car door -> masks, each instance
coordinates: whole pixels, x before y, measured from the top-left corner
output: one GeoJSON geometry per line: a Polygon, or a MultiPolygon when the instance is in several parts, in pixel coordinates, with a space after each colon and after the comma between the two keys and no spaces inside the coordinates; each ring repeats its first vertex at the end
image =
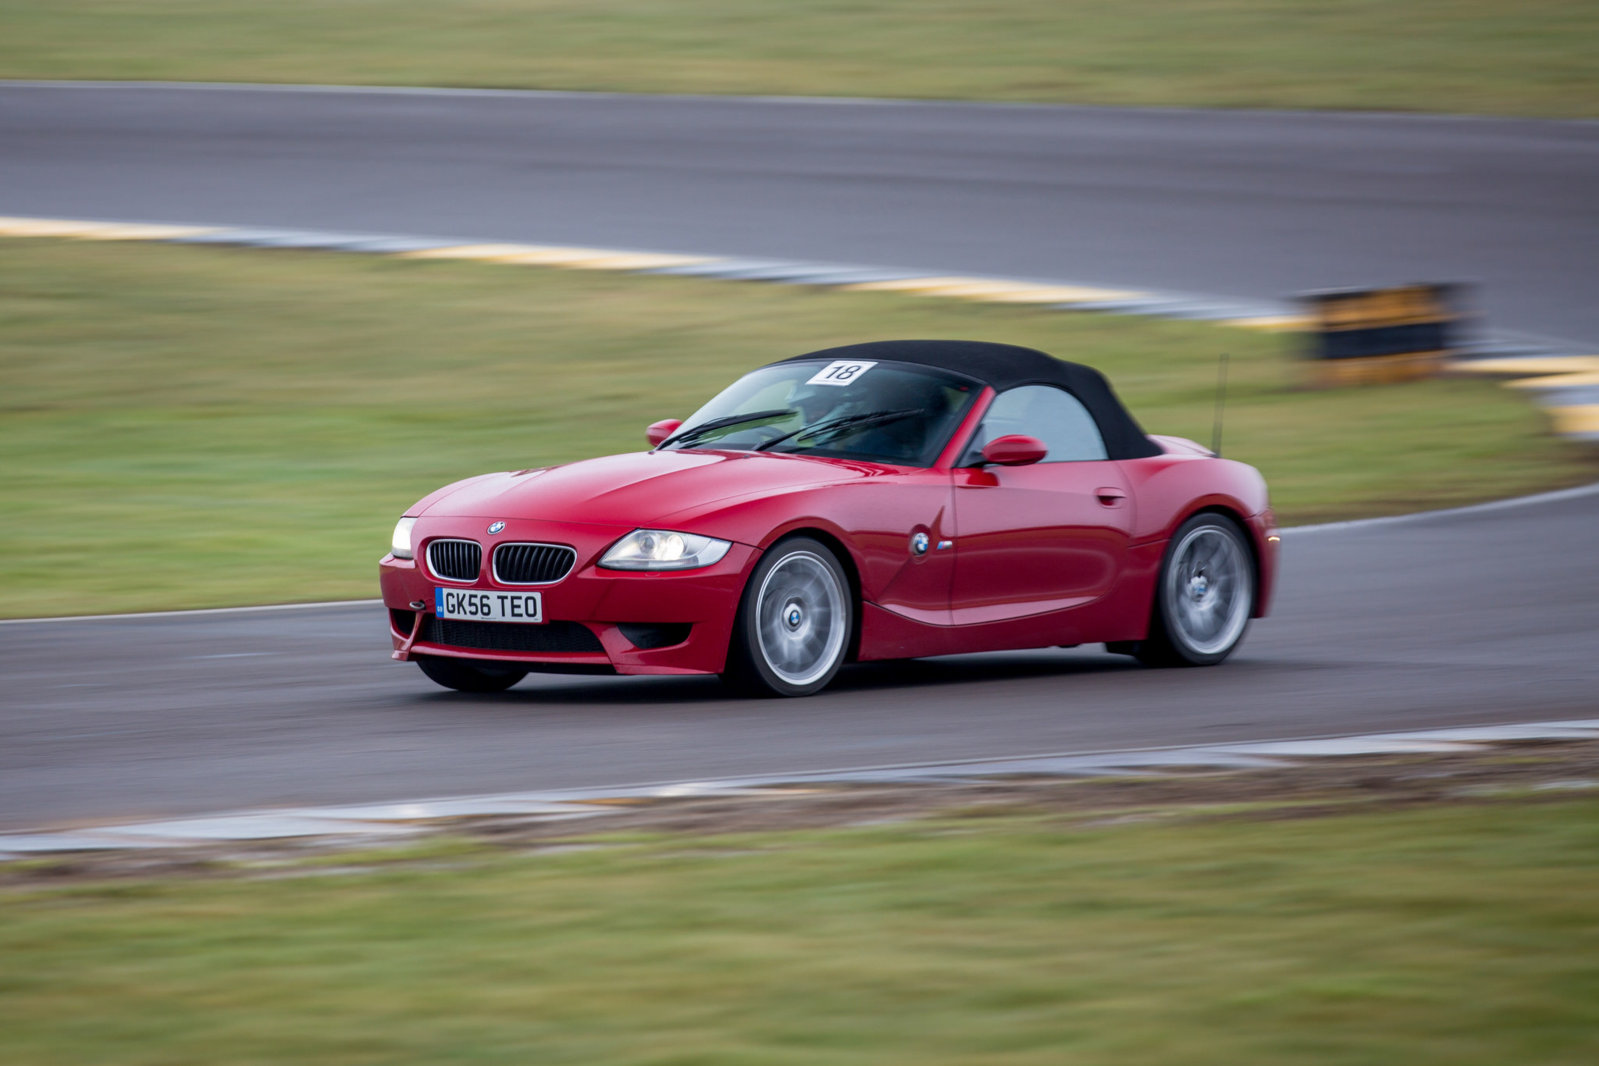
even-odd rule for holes
{"type": "Polygon", "coordinates": [[[1102,435],[1085,406],[1067,391],[1050,385],[1024,385],[998,395],[986,413],[960,466],[954,472],[954,571],[950,620],[957,625],[998,622],[1067,610],[1093,602],[1110,592],[1124,563],[1132,528],[1132,501],[1118,463],[1108,458],[1102,435]],[[982,444],[1008,434],[1025,434],[1041,440],[1049,450],[1041,462],[1023,466],[980,465],[982,444]]]}
{"type": "Polygon", "coordinates": [[[954,538],[950,483],[946,471],[915,470],[875,479],[870,495],[860,494],[862,505],[852,516],[851,538],[858,555],[863,591],[874,604],[915,622],[942,627],[949,624],[949,606],[954,564],[952,552],[936,547],[954,538]]]}

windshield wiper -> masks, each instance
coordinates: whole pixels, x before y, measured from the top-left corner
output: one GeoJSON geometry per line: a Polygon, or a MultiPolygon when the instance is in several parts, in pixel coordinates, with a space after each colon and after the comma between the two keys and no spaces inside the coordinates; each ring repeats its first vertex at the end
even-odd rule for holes
{"type": "Polygon", "coordinates": [[[792,409],[785,408],[724,416],[706,421],[662,441],[656,448],[663,448],[669,444],[685,444],[699,439],[709,433],[743,423],[790,416],[799,413],[792,409]]]}
{"type": "Polygon", "coordinates": [[[753,450],[765,451],[782,442],[800,436],[836,435],[847,430],[863,428],[895,421],[926,413],[920,408],[907,408],[896,410],[862,413],[840,416],[794,430],[756,445],[753,450]]]}

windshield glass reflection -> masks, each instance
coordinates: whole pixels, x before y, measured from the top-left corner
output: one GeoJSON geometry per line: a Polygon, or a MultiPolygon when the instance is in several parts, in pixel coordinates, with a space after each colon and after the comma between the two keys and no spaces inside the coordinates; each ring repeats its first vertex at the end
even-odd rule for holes
{"type": "Polygon", "coordinates": [[[914,466],[931,466],[980,390],[978,383],[937,369],[897,363],[807,360],[768,366],[741,378],[692,415],[660,448],[704,448],[810,454],[914,466]]]}

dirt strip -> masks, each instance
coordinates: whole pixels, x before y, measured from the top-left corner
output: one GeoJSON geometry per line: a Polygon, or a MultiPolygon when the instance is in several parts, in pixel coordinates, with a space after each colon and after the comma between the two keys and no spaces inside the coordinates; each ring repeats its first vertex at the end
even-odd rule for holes
{"type": "Polygon", "coordinates": [[[0,864],[0,889],[129,878],[294,876],[358,870],[397,861],[437,862],[432,846],[447,842],[507,853],[565,850],[637,841],[641,835],[693,840],[730,834],[855,827],[925,819],[960,819],[1012,815],[1043,817],[1067,830],[1153,822],[1303,819],[1446,804],[1483,804],[1555,800],[1599,788],[1599,740],[1519,740],[1446,752],[1327,757],[1256,769],[1172,768],[1134,776],[1077,778],[1029,776],[889,784],[829,784],[760,788],[733,795],[633,798],[583,805],[591,814],[576,819],[531,815],[502,815],[439,819],[411,825],[418,832],[400,841],[271,841],[53,855],[0,864]],[[330,869],[329,858],[347,857],[330,869]]]}

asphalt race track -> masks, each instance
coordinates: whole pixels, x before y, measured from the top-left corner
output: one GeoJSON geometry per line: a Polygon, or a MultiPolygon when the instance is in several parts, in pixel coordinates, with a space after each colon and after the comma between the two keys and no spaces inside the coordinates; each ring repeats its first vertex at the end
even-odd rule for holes
{"type": "MultiPolygon", "coordinates": [[[[812,259],[1272,298],[1313,287],[1412,280],[1481,279],[1493,326],[1530,334],[1599,342],[1599,310],[1589,290],[1599,268],[1599,125],[1474,119],[532,95],[0,87],[0,214],[318,228],[812,259]]],[[[1092,648],[853,667],[824,695],[805,701],[734,701],[712,680],[531,677],[505,696],[466,698],[432,687],[413,666],[390,663],[383,615],[376,605],[0,625],[0,829],[286,805],[690,779],[728,775],[1582,716],[1599,712],[1599,490],[1511,506],[1288,534],[1278,606],[1229,665],[1205,671],[1150,671],[1092,648]]]]}
{"type": "Polygon", "coordinates": [[[28,86],[0,83],[0,214],[329,229],[814,260],[1184,291],[1249,299],[1286,297],[1306,289],[1413,281],[1477,281],[1494,330],[1599,345],[1599,303],[1591,298],[1599,260],[1599,124],[1382,115],[1107,110],[1063,107],[716,99],[587,95],[28,86]]]}
{"type": "Polygon", "coordinates": [[[241,808],[662,781],[885,764],[1581,717],[1599,709],[1599,568],[1593,565],[1599,489],[1503,508],[1287,533],[1282,587],[1274,617],[1255,625],[1238,655],[1220,668],[1149,671],[1094,647],[848,667],[833,688],[808,700],[729,699],[714,679],[531,677],[505,695],[472,698],[437,689],[411,664],[390,663],[382,610],[374,605],[0,625],[0,673],[7,689],[0,724],[0,828],[25,828],[104,818],[178,815],[241,808]]]}

